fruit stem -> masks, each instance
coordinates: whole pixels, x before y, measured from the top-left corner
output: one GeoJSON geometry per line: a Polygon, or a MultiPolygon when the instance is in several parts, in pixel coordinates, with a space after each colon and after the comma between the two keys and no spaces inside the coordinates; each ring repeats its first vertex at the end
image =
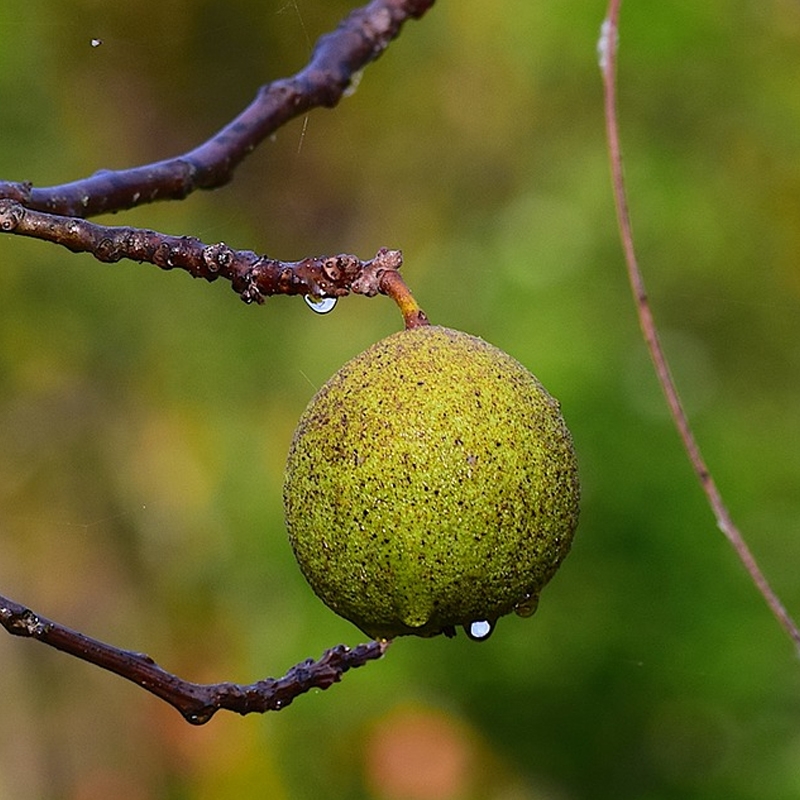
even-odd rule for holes
{"type": "Polygon", "coordinates": [[[431,325],[425,312],[421,309],[404,280],[396,269],[387,269],[380,274],[380,288],[381,292],[393,299],[400,309],[404,322],[405,330],[431,325]]]}

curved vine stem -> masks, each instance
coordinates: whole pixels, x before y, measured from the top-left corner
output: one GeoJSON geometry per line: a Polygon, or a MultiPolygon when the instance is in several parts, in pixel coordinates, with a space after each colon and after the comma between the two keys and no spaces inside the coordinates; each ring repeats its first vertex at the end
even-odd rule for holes
{"type": "Polygon", "coordinates": [[[729,511],[702,455],[679,396],[668,362],[660,341],[634,246],[632,227],[625,186],[617,114],[616,82],[620,8],[622,0],[610,0],[598,44],[599,63],[604,84],[604,105],[612,183],[619,227],[629,281],[635,302],[640,326],[671,415],[694,471],[706,496],[719,528],[729,541],[753,582],[779,623],[793,641],[800,656],[800,630],[770,585],[757,563],[729,511]]]}

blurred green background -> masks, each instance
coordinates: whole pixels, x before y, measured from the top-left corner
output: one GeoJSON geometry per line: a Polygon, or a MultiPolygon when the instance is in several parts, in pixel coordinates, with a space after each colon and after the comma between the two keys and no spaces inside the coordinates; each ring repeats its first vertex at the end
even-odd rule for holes
{"type": "MultiPolygon", "coordinates": [[[[561,401],[580,455],[584,496],[576,546],[531,619],[505,618],[489,641],[399,639],[384,660],[347,675],[341,685],[304,696],[280,713],[242,718],[223,713],[199,730],[135,686],[34,643],[0,635],[0,800],[271,798],[572,800],[785,799],[800,797],[800,662],[713,522],[665,410],[639,334],[624,274],[609,187],[595,43],[605,10],[603,1],[441,0],[421,22],[410,24],[342,106],[297,120],[260,148],[225,189],[100,220],[201,237],[287,259],[343,251],[370,257],[381,245],[404,250],[406,278],[432,320],[481,335],[527,364],[561,401]]],[[[228,288],[124,261],[111,267],[40,242],[3,236],[0,247],[0,592],[86,633],[148,654],[189,680],[254,682],[342,641],[353,646],[364,637],[317,601],[295,566],[283,529],[280,491],[284,458],[295,421],[315,389],[347,359],[401,324],[387,299],[347,298],[329,316],[314,315],[298,297],[246,308],[228,288]]],[[[664,342],[706,458],[762,566],[790,610],[800,616],[800,9],[788,0],[680,2],[624,4],[620,74],[621,125],[637,244],[664,342]]],[[[0,4],[0,178],[49,185],[175,155],[203,141],[249,102],[259,85],[302,67],[317,36],[333,27],[351,5],[343,0],[34,0],[0,4]]]]}

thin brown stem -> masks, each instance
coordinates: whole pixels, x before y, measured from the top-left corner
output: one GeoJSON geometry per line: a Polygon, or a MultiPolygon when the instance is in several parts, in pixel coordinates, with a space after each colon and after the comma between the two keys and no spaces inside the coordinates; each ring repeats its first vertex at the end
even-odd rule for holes
{"type": "Polygon", "coordinates": [[[351,649],[341,645],[328,649],[319,660],[308,659],[294,666],[281,679],[267,678],[248,685],[230,683],[200,684],[184,680],[164,670],[146,654],[123,650],[99,641],[38,615],[26,607],[0,596],[0,623],[10,634],[33,639],[111,672],[140,686],[177,709],[188,722],[197,725],[207,723],[218,710],[223,709],[243,715],[282,709],[290,704],[296,697],[313,689],[326,689],[340,681],[343,673],[381,657],[389,646],[389,642],[370,642],[351,649]]]}
{"type": "Polygon", "coordinates": [[[382,292],[393,299],[398,306],[403,317],[405,330],[431,325],[427,316],[420,307],[401,275],[395,270],[387,270],[381,275],[380,286],[382,292]]]}
{"type": "Polygon", "coordinates": [[[672,417],[695,473],[706,496],[719,528],[729,541],[753,582],[780,624],[793,641],[800,655],[800,630],[764,576],[728,509],[703,457],[682,404],[663,349],[661,345],[634,245],[632,227],[625,185],[617,113],[616,81],[620,7],[622,0],[610,0],[598,47],[600,65],[604,87],[604,104],[613,191],[628,276],[635,302],[641,330],[672,417]]]}

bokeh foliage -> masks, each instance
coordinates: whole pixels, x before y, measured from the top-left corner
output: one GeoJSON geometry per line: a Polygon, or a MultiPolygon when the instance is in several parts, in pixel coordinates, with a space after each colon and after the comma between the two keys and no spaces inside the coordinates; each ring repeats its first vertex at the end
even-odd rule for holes
{"type": "MultiPolygon", "coordinates": [[[[121,221],[290,258],[348,250],[368,258],[380,245],[404,249],[406,277],[432,320],[481,335],[525,362],[561,400],[581,457],[584,502],[577,544],[531,620],[504,619],[489,642],[399,640],[384,660],[347,676],[343,684],[264,718],[219,717],[197,730],[138,689],[34,643],[0,637],[0,798],[473,798],[663,800],[694,798],[788,800],[800,794],[800,668],[789,644],[717,531],[666,414],[638,332],[623,270],[609,189],[595,48],[603,2],[441,1],[422,22],[411,24],[341,107],[297,120],[254,154],[228,188],[119,215],[121,221]],[[452,769],[444,783],[414,753],[414,742],[452,769]],[[390,764],[406,755],[404,774],[421,776],[420,787],[402,789],[390,764]]],[[[127,262],[110,266],[37,242],[1,237],[0,252],[0,583],[2,592],[86,633],[151,654],[166,667],[194,680],[256,680],[361,635],[322,606],[302,581],[284,537],[280,496],[283,461],[295,421],[312,393],[343,361],[401,324],[388,299],[347,298],[327,317],[314,316],[299,299],[275,298],[261,308],[244,307],[229,289],[127,262]]],[[[681,3],[624,4],[620,80],[621,123],[637,244],[668,353],[708,461],[765,571],[790,609],[800,614],[800,137],[800,8],[787,0],[681,3]]],[[[0,6],[0,177],[47,185],[173,155],[199,143],[250,100],[259,84],[300,68],[315,37],[332,27],[350,6],[342,0],[135,0],[131,3],[39,0],[0,6]]]]}

